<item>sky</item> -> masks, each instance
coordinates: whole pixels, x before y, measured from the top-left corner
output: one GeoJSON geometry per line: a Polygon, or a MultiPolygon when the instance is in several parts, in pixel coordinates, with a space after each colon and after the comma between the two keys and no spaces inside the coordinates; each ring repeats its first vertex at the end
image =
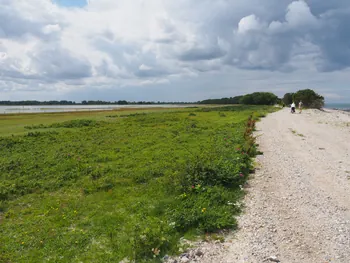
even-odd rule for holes
{"type": "Polygon", "coordinates": [[[67,0],[0,0],[0,100],[75,100],[182,101],[196,101],[211,98],[229,97],[259,91],[272,92],[281,97],[286,93],[308,88],[313,89],[326,98],[326,102],[350,102],[350,0],[263,0],[67,0]]]}
{"type": "Polygon", "coordinates": [[[54,3],[61,6],[70,7],[85,7],[87,4],[87,0],[53,0],[53,4],[54,3]]]}

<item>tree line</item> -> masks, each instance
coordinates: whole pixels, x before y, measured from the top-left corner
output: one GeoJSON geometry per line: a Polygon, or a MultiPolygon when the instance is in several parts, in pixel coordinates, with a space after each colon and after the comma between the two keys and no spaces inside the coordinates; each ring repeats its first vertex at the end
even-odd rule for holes
{"type": "Polygon", "coordinates": [[[236,104],[255,105],[273,105],[277,103],[279,99],[278,98],[275,94],[268,92],[255,92],[253,93],[235,97],[216,99],[210,99],[197,102],[200,104],[236,104]]]}
{"type": "Polygon", "coordinates": [[[218,99],[210,99],[199,101],[198,100],[197,104],[238,104],[240,103],[240,99],[244,96],[237,96],[235,97],[224,98],[218,99]]]}
{"type": "Polygon", "coordinates": [[[65,100],[55,101],[56,100],[48,101],[38,101],[34,100],[20,101],[0,101],[0,105],[145,105],[168,104],[232,104],[255,105],[273,105],[277,104],[284,105],[289,105],[293,102],[298,103],[302,100],[304,107],[315,108],[322,108],[324,105],[324,97],[318,94],[314,91],[310,89],[303,89],[305,90],[300,90],[295,93],[287,93],[281,98],[270,92],[256,92],[240,96],[231,97],[227,97],[219,99],[210,99],[194,102],[163,102],[159,101],[155,102],[151,101],[143,101],[131,102],[124,100],[120,100],[112,102],[111,101],[93,100],[84,100],[80,103],[65,100]]]}
{"type": "Polygon", "coordinates": [[[202,100],[197,103],[202,104],[232,104],[255,105],[274,105],[278,104],[281,105],[288,106],[294,102],[298,104],[301,100],[304,106],[310,108],[314,108],[321,109],[324,105],[324,97],[318,94],[314,91],[310,89],[303,89],[305,90],[300,90],[294,93],[287,93],[281,98],[270,92],[256,92],[246,95],[227,98],[202,100]]]}
{"type": "Polygon", "coordinates": [[[59,101],[54,100],[50,101],[41,101],[31,100],[28,100],[24,101],[0,101],[0,105],[12,106],[21,105],[25,106],[42,105],[78,105],[76,102],[72,101],[63,100],[59,101]]]}

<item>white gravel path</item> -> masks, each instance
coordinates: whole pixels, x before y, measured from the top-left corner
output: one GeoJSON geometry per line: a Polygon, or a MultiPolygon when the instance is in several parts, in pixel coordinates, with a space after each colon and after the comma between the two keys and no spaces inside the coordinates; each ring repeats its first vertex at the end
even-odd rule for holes
{"type": "Polygon", "coordinates": [[[350,114],[338,111],[328,110],[324,112],[315,110],[308,110],[300,114],[290,114],[288,109],[284,109],[269,115],[257,124],[257,131],[259,148],[264,154],[257,157],[258,167],[257,171],[250,181],[245,200],[246,208],[244,213],[239,219],[239,230],[229,235],[224,243],[200,243],[198,248],[188,253],[187,257],[177,258],[177,262],[253,263],[257,262],[308,263],[350,263],[350,114]]]}

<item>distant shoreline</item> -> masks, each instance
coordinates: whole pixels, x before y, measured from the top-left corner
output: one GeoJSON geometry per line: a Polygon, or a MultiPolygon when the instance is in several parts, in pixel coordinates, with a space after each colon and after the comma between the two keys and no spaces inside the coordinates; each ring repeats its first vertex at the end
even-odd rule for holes
{"type": "Polygon", "coordinates": [[[339,108],[329,107],[325,107],[322,109],[330,110],[334,110],[346,112],[350,112],[350,108],[339,108]]]}
{"type": "Polygon", "coordinates": [[[329,109],[345,111],[349,112],[350,110],[350,103],[331,103],[327,104],[327,102],[324,107],[325,109],[329,109]]]}

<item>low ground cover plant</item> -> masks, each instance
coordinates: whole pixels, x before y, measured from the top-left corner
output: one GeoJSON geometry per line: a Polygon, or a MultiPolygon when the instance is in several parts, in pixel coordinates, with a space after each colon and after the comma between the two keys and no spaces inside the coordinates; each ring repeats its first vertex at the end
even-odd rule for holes
{"type": "Polygon", "coordinates": [[[252,134],[259,115],[275,110],[269,107],[238,106],[214,108],[194,108],[178,111],[127,115],[122,118],[110,118],[108,113],[98,120],[73,120],[60,122],[58,118],[54,124],[32,125],[26,135],[0,137],[0,220],[1,226],[0,245],[0,262],[118,262],[125,258],[139,262],[158,262],[165,254],[178,253],[181,248],[178,241],[184,235],[198,235],[226,228],[235,228],[237,224],[234,216],[240,212],[240,207],[237,203],[244,194],[241,188],[252,169],[252,158],[257,152],[252,134]]]}
{"type": "Polygon", "coordinates": [[[83,119],[79,119],[75,120],[72,120],[59,123],[54,123],[49,125],[45,125],[43,124],[26,126],[23,128],[31,130],[32,129],[37,129],[56,128],[73,128],[92,127],[96,127],[100,125],[101,123],[101,121],[99,122],[95,120],[83,119]]]}

